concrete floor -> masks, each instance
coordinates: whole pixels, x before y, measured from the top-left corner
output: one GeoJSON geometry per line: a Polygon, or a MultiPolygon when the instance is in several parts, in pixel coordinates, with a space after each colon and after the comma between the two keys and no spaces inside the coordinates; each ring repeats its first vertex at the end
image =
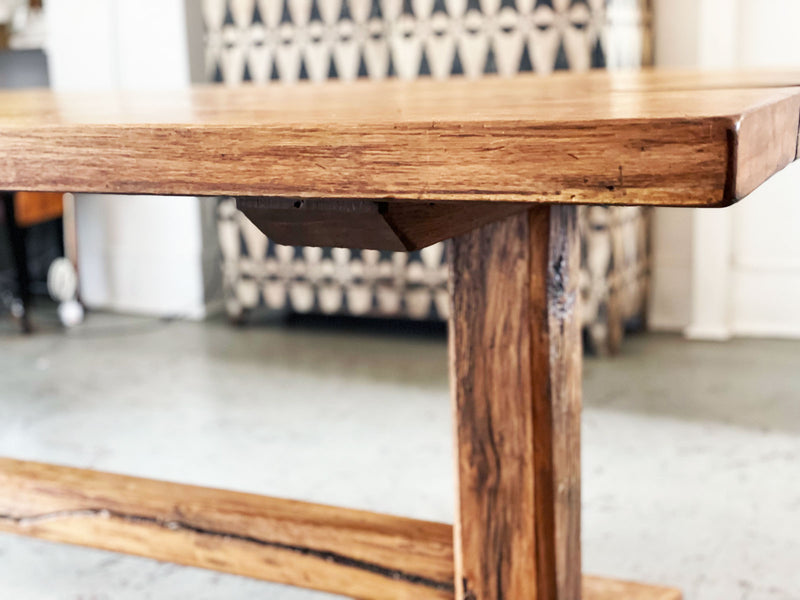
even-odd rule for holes
{"type": "MultiPolygon", "coordinates": [[[[19,336],[9,321],[0,321],[0,454],[446,521],[452,520],[453,490],[451,428],[444,329],[354,324],[336,327],[312,323],[232,329],[221,321],[202,324],[95,315],[80,329],[65,335],[40,312],[40,331],[32,337],[19,336]]],[[[689,600],[797,600],[800,596],[800,342],[743,340],[724,344],[689,343],[673,336],[645,335],[628,339],[623,355],[612,360],[588,358],[585,364],[584,463],[584,559],[586,572],[680,586],[689,600]]],[[[0,597],[16,600],[119,599],[217,600],[239,598],[281,600],[320,599],[331,596],[137,558],[0,535],[0,597]]]]}

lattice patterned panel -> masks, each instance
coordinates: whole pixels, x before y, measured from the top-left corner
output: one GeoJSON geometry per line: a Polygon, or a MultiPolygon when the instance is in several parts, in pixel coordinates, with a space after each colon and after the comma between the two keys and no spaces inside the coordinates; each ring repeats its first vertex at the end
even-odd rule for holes
{"type": "MultiPolygon", "coordinates": [[[[522,71],[548,73],[555,69],[585,70],[596,67],[635,67],[651,62],[651,6],[647,0],[203,0],[203,13],[206,26],[206,63],[208,79],[234,86],[249,80],[262,84],[289,84],[305,78],[316,82],[339,79],[431,76],[444,79],[454,75],[478,78],[487,72],[510,76],[522,71]]],[[[229,314],[234,318],[259,305],[296,311],[432,319],[447,318],[447,277],[442,243],[414,254],[285,247],[270,242],[236,210],[231,200],[220,204],[219,233],[224,255],[224,278],[229,314]]],[[[581,211],[583,270],[584,322],[592,344],[600,350],[619,343],[623,321],[642,314],[648,274],[647,212],[640,208],[594,208],[581,211]]]]}
{"type": "Polygon", "coordinates": [[[412,79],[424,74],[442,79],[460,73],[473,78],[492,71],[509,76],[524,70],[548,73],[555,69],[585,70],[591,67],[635,67],[650,59],[650,10],[641,1],[637,1],[573,0],[208,0],[203,3],[207,31],[206,58],[208,79],[234,84],[246,80],[292,82],[302,78],[320,82],[330,78],[349,80],[359,77],[380,79],[391,76],[412,79]]]}

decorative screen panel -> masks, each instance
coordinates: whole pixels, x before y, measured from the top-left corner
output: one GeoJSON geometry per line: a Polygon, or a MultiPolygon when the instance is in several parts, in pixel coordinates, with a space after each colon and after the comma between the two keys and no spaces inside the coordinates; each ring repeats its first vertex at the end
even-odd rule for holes
{"type": "MultiPolygon", "coordinates": [[[[646,0],[203,0],[207,79],[233,86],[249,81],[265,85],[289,84],[306,79],[323,85],[332,80],[467,76],[475,78],[491,72],[510,77],[525,70],[545,74],[557,69],[632,68],[651,63],[651,6],[646,0]]],[[[448,317],[447,276],[443,243],[415,253],[283,247],[268,240],[227,200],[219,205],[219,228],[228,311],[235,318],[260,305],[292,311],[430,319],[448,317]]],[[[647,286],[648,264],[647,210],[627,207],[594,207],[581,210],[583,319],[589,339],[600,350],[618,345],[624,321],[642,316],[647,286]]]]}

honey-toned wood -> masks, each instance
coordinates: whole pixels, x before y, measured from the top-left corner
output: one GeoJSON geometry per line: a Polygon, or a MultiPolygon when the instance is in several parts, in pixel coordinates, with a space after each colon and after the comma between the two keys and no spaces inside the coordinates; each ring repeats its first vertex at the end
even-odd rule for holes
{"type": "Polygon", "coordinates": [[[682,600],[682,593],[678,590],[671,588],[647,585],[633,582],[615,580],[591,576],[584,576],[582,582],[582,600],[682,600]]]}
{"type": "Polygon", "coordinates": [[[293,501],[9,459],[0,459],[0,530],[52,540],[100,548],[363,598],[378,599],[446,599],[452,597],[452,528],[446,525],[293,501]]]}
{"type": "Polygon", "coordinates": [[[403,251],[417,250],[432,244],[467,232],[484,224],[525,209],[527,205],[520,203],[463,202],[434,203],[428,202],[378,202],[366,200],[312,200],[281,198],[248,198],[237,198],[237,207],[266,235],[275,243],[311,246],[323,246],[403,251]]]}
{"type": "Polygon", "coordinates": [[[586,93],[599,93],[637,91],[669,91],[741,89],[755,88],[800,87],[800,70],[768,68],[725,70],[714,70],[658,67],[637,69],[608,71],[600,69],[579,73],[558,71],[549,75],[547,84],[552,94],[574,93],[578,87],[586,93]]]}
{"type": "Polygon", "coordinates": [[[770,176],[784,168],[796,159],[798,146],[796,136],[792,139],[786,135],[786,122],[798,118],[798,107],[795,102],[788,100],[746,112],[740,119],[738,126],[738,136],[741,143],[734,147],[734,173],[733,184],[735,188],[732,192],[732,196],[742,198],[753,191],[770,176]]]}
{"type": "MultiPolygon", "coordinates": [[[[138,555],[373,600],[451,600],[453,596],[452,526],[306,503],[3,458],[0,462],[0,531],[138,555]]],[[[592,577],[583,578],[584,600],[680,600],[680,593],[661,588],[592,577]]]]}
{"type": "Polygon", "coordinates": [[[458,600],[577,600],[580,595],[580,459],[581,363],[578,307],[579,242],[575,207],[537,207],[452,240],[451,257],[452,314],[450,324],[450,360],[456,424],[458,480],[458,517],[456,521],[456,588],[458,600]]]}
{"type": "Polygon", "coordinates": [[[612,75],[593,75],[589,87],[586,78],[521,76],[512,80],[489,78],[477,81],[356,82],[235,89],[205,88],[160,94],[55,94],[43,90],[0,93],[0,189],[22,190],[292,197],[337,199],[589,203],[709,206],[727,205],[784,163],[770,160],[751,172],[734,158],[755,156],[767,137],[756,128],[742,136],[739,125],[745,115],[769,114],[774,119],[769,141],[783,147],[798,136],[800,90],[793,88],[670,89],[668,83],[617,89],[612,75]]]}

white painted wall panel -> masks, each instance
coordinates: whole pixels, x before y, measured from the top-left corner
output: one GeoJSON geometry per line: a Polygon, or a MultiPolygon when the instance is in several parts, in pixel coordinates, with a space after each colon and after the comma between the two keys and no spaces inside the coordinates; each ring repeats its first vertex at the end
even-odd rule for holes
{"type": "MultiPolygon", "coordinates": [[[[684,330],[691,338],[716,339],[737,335],[772,336],[800,336],[800,167],[795,165],[768,182],[743,202],[723,211],[686,211],[677,217],[658,210],[655,219],[653,291],[649,321],[654,328],[684,330]],[[688,258],[680,249],[685,240],[687,229],[693,232],[692,250],[688,258]]],[[[656,6],[656,61],[661,66],[698,66],[709,68],[800,66],[800,47],[795,27],[800,20],[800,3],[796,0],[702,0],[695,2],[658,0],[656,6]],[[684,30],[679,25],[682,21],[688,24],[684,30]]]]}
{"type": "MultiPolygon", "coordinates": [[[[214,273],[218,270],[215,239],[205,231],[210,199],[139,196],[104,196],[80,194],[76,198],[81,296],[88,307],[165,316],[203,317],[206,313],[208,302],[215,299],[214,273]]],[[[189,85],[191,81],[190,49],[188,45],[185,7],[200,4],[176,0],[49,0],[47,4],[48,46],[53,87],[60,90],[173,89],[189,85]]]]}

